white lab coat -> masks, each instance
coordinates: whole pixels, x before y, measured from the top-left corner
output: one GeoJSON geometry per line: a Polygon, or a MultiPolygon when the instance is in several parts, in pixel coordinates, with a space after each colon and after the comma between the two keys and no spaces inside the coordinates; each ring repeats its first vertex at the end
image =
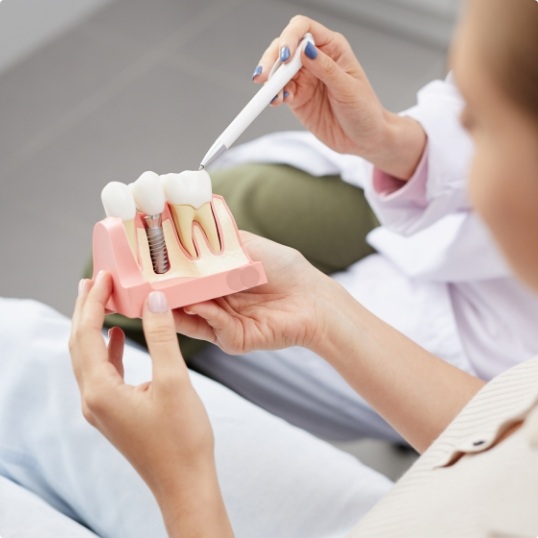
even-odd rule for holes
{"type": "Polygon", "coordinates": [[[359,157],[337,154],[307,132],[274,133],[238,147],[223,155],[216,165],[223,167],[245,162],[271,162],[286,163],[318,176],[340,174],[342,179],[363,189],[382,226],[369,233],[368,241],[380,253],[360,261],[334,276],[359,300],[384,319],[428,349],[463,369],[488,380],[514,364],[530,358],[538,349],[538,332],[534,323],[538,316],[538,297],[515,280],[484,224],[471,208],[466,191],[467,178],[473,144],[460,125],[459,116],[463,102],[450,76],[446,80],[432,82],[418,92],[418,105],[402,113],[419,120],[428,135],[427,151],[417,173],[406,186],[391,194],[379,194],[374,187],[372,166],[359,157]]]}

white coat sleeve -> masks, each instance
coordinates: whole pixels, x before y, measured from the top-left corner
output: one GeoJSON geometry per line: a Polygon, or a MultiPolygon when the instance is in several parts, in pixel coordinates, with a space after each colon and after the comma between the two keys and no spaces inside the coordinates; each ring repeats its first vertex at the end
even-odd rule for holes
{"type": "Polygon", "coordinates": [[[469,167],[473,150],[472,142],[460,124],[459,116],[464,103],[450,76],[444,81],[433,81],[419,91],[417,105],[401,114],[415,118],[421,124],[428,137],[427,146],[421,162],[412,178],[398,189],[391,192],[379,192],[380,186],[379,176],[384,175],[377,171],[371,173],[365,183],[366,196],[381,222],[395,231],[407,235],[425,228],[446,215],[451,213],[470,210],[470,205],[466,192],[469,167]]]}
{"type": "Polygon", "coordinates": [[[224,168],[246,163],[282,163],[298,168],[315,176],[338,174],[344,181],[364,189],[371,206],[383,225],[369,235],[368,241],[409,276],[445,282],[505,277],[509,272],[484,225],[470,207],[466,193],[467,173],[473,149],[471,141],[458,122],[463,102],[449,75],[446,81],[434,81],[419,91],[417,105],[403,113],[413,117],[422,124],[428,136],[428,146],[416,174],[407,184],[390,194],[378,193],[373,182],[376,175],[371,164],[357,156],[340,154],[327,147],[310,133],[302,131],[279,132],[270,134],[228,150],[215,163],[215,167],[224,168]]]}
{"type": "Polygon", "coordinates": [[[449,74],[448,80],[431,82],[418,93],[418,105],[403,113],[420,121],[428,137],[427,147],[414,175],[407,183],[401,182],[397,189],[398,180],[391,181],[379,171],[373,170],[364,183],[366,195],[382,226],[371,233],[367,239],[377,251],[383,254],[410,277],[442,282],[460,282],[509,277],[511,272],[484,223],[472,209],[467,194],[467,183],[473,148],[472,141],[460,124],[459,119],[463,101],[449,74]]]}

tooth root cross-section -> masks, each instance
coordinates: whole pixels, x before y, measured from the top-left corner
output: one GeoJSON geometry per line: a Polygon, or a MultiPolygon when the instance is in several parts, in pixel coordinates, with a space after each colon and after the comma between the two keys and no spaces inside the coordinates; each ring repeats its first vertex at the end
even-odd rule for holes
{"type": "Polygon", "coordinates": [[[195,222],[199,224],[205,235],[212,250],[216,253],[220,252],[221,248],[218,231],[211,205],[210,203],[204,203],[198,209],[190,205],[172,205],[171,208],[175,224],[179,237],[181,243],[187,252],[194,258],[199,257],[194,243],[193,234],[193,227],[195,222]]]}

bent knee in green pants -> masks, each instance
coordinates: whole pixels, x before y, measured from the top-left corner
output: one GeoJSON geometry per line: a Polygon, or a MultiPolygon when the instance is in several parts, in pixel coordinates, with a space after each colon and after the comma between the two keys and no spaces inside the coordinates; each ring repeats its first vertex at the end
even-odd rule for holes
{"type": "Polygon", "coordinates": [[[247,165],[211,172],[213,192],[224,197],[240,229],[244,229],[299,250],[313,265],[327,274],[342,270],[373,251],[365,240],[367,233],[377,226],[377,221],[361,190],[342,181],[339,176],[316,177],[286,165],[263,164],[247,165]]]}

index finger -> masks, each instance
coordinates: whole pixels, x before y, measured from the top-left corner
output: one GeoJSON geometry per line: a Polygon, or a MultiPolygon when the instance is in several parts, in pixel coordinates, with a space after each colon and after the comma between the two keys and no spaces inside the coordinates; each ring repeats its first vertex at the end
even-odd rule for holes
{"type": "Polygon", "coordinates": [[[329,42],[333,39],[334,33],[322,24],[305,16],[298,15],[293,17],[277,39],[276,37],[263,54],[258,65],[262,68],[262,73],[254,80],[257,82],[266,82],[271,68],[278,59],[285,63],[293,56],[300,42],[306,33],[312,34],[316,46],[320,47],[329,42]]]}
{"type": "Polygon", "coordinates": [[[112,280],[109,274],[104,272],[97,275],[95,282],[83,281],[77,300],[73,317],[70,340],[70,346],[71,356],[76,376],[92,371],[93,366],[96,361],[107,362],[106,355],[98,352],[105,347],[102,331],[104,321],[106,304],[112,293],[112,280]]]}
{"type": "Polygon", "coordinates": [[[289,23],[282,32],[278,41],[279,53],[281,53],[284,47],[289,47],[290,57],[292,57],[299,43],[306,33],[312,34],[315,43],[317,47],[321,47],[331,41],[335,33],[317,21],[301,15],[297,15],[292,18],[289,23]]]}
{"type": "MultiPolygon", "coordinates": [[[[293,56],[301,40],[307,33],[311,33],[317,47],[322,47],[334,38],[334,32],[322,24],[314,20],[302,15],[295,15],[281,33],[280,36],[275,39],[262,55],[260,62],[264,69],[265,78],[268,76],[268,69],[279,59],[285,63],[293,56]]],[[[265,80],[261,76],[259,80],[265,80]]]]}

